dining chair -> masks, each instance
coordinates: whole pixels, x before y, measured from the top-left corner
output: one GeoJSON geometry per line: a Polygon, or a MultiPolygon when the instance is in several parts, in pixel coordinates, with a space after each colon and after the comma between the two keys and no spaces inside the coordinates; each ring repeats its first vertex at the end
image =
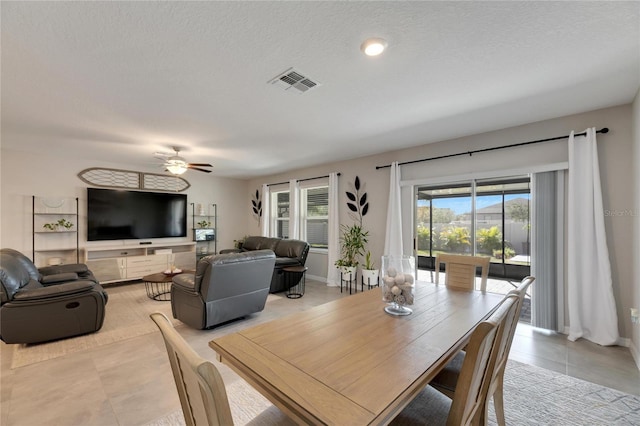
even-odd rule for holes
{"type": "Polygon", "coordinates": [[[440,264],[445,263],[445,286],[468,290],[475,290],[476,274],[476,268],[481,266],[481,281],[480,290],[486,291],[490,257],[447,254],[438,254],[435,260],[435,283],[439,283],[440,264]]]}
{"type": "Polygon", "coordinates": [[[220,374],[212,363],[200,357],[186,342],[178,333],[165,315],[159,312],[150,314],[151,319],[155,322],[162,334],[168,354],[184,417],[187,426],[202,425],[234,425],[224,383],[220,374]]]}
{"type": "MultiPolygon", "coordinates": [[[[225,384],[219,372],[213,363],[199,356],[178,333],[165,315],[159,312],[154,312],[150,316],[160,330],[164,340],[177,389],[185,421],[187,426],[200,425],[217,425],[230,426],[234,424],[225,384]]],[[[275,426],[292,426],[297,424],[273,404],[259,412],[251,413],[250,407],[243,407],[233,412],[240,415],[239,420],[245,425],[275,426]]],[[[231,395],[239,396],[243,400],[255,402],[254,407],[263,405],[257,403],[256,398],[260,395],[246,383],[246,387],[231,387],[231,395]]]]}
{"type": "Polygon", "coordinates": [[[390,424],[399,426],[404,425],[425,424],[425,419],[429,419],[429,424],[436,424],[445,423],[449,426],[458,425],[479,425],[484,418],[483,412],[489,386],[496,360],[498,345],[509,322],[515,314],[517,306],[517,297],[512,295],[505,298],[499,306],[489,318],[476,326],[471,335],[458,377],[455,390],[449,403],[437,400],[442,395],[434,391],[431,386],[427,386],[390,424]],[[446,421],[444,416],[446,412],[446,421]]]}
{"type": "MultiPolygon", "coordinates": [[[[497,423],[501,426],[505,426],[503,390],[504,374],[510,350],[514,337],[526,292],[536,278],[528,276],[522,280],[517,289],[510,291],[504,298],[516,298],[516,307],[514,313],[507,322],[496,355],[496,359],[483,410],[482,424],[486,423],[488,412],[489,400],[493,397],[497,423]]],[[[450,398],[454,397],[462,366],[467,355],[466,351],[460,351],[430,383],[431,386],[450,398]]]]}

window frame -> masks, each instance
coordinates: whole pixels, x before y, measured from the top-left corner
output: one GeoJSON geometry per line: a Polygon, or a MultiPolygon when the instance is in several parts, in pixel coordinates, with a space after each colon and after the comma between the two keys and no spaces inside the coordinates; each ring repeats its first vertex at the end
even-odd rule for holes
{"type": "Polygon", "coordinates": [[[311,242],[309,242],[311,250],[324,252],[328,251],[328,245],[329,207],[329,186],[328,182],[321,182],[315,181],[315,182],[303,185],[300,186],[300,210],[299,208],[300,216],[299,221],[300,237],[303,240],[308,241],[308,230],[307,226],[310,220],[326,222],[327,234],[327,242],[326,246],[321,246],[315,245],[311,242]],[[325,187],[327,196],[326,202],[327,214],[325,215],[313,216],[311,219],[308,214],[308,196],[309,190],[320,189],[325,187]]]}

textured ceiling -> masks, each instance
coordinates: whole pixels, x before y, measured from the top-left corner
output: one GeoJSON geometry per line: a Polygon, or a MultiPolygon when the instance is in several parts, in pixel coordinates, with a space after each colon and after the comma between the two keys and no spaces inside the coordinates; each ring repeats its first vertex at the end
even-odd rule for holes
{"type": "Polygon", "coordinates": [[[187,161],[213,163],[215,176],[249,177],[408,147],[631,102],[640,84],[640,2],[97,2],[1,2],[2,142],[4,148],[87,158],[147,169],[158,164],[152,154],[178,145],[187,161]],[[279,89],[266,82],[292,66],[322,84],[303,95],[279,89]],[[390,47],[381,57],[367,58],[359,50],[360,44],[368,37],[385,37],[390,47]]]}

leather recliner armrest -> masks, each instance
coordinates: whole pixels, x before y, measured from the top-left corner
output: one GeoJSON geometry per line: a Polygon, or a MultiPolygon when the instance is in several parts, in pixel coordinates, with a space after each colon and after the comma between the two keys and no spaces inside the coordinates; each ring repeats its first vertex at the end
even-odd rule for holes
{"type": "Polygon", "coordinates": [[[177,286],[175,287],[181,290],[193,293],[197,292],[195,281],[195,274],[180,274],[172,277],[172,285],[177,286]]]}
{"type": "Polygon", "coordinates": [[[219,254],[238,253],[242,252],[242,250],[240,249],[234,248],[232,249],[224,249],[219,251],[219,254]]]}
{"type": "Polygon", "coordinates": [[[44,286],[63,282],[74,281],[78,280],[80,278],[76,272],[67,272],[65,273],[61,273],[43,276],[40,281],[44,286]]]}
{"type": "Polygon", "coordinates": [[[50,286],[38,288],[21,290],[16,293],[13,298],[13,302],[24,302],[40,300],[44,300],[56,297],[83,293],[94,290],[94,282],[83,280],[76,281],[50,286]]]}
{"type": "Polygon", "coordinates": [[[63,265],[46,266],[37,269],[43,275],[52,275],[64,273],[76,273],[80,275],[89,271],[89,270],[86,264],[61,264],[63,265]]]}

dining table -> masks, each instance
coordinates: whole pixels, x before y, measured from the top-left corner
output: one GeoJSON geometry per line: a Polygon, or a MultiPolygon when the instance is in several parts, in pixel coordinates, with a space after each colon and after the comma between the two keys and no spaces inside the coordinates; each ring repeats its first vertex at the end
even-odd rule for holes
{"type": "Polygon", "coordinates": [[[227,365],[298,424],[369,425],[388,424],[416,396],[466,343],[477,324],[490,315],[503,299],[503,295],[478,291],[463,291],[417,280],[412,314],[405,316],[395,316],[385,313],[381,290],[374,289],[345,297],[214,339],[208,343],[217,354],[218,360],[227,365]]]}

